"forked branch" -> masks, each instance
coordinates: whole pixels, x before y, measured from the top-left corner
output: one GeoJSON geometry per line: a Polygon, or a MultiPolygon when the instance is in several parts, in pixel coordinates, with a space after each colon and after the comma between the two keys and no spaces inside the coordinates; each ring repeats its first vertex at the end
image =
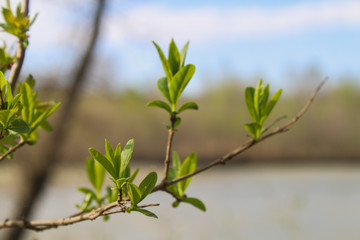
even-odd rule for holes
{"type": "Polygon", "coordinates": [[[256,144],[260,143],[266,139],[275,135],[289,130],[289,128],[299,120],[306,112],[309,108],[313,102],[318,93],[327,80],[326,77],[318,86],[313,94],[299,113],[295,115],[292,119],[282,126],[276,128],[271,132],[263,136],[259,139],[257,141],[253,140],[249,140],[237,148],[225,155],[219,158],[207,165],[203,167],[198,169],[194,172],[175,179],[171,181],[162,182],[156,186],[152,191],[155,192],[160,190],[165,191],[167,187],[183,180],[189,178],[207,170],[215,166],[222,164],[222,165],[236,156],[243,152],[247,150],[256,144]]]}

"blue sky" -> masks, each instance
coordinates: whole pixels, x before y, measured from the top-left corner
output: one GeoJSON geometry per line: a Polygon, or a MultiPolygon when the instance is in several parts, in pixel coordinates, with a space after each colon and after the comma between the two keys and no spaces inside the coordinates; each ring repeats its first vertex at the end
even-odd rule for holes
{"type": "MultiPolygon", "coordinates": [[[[278,87],[285,87],[302,83],[301,75],[310,69],[317,69],[320,77],[329,76],[332,84],[337,84],[342,77],[354,77],[360,80],[360,2],[351,0],[321,0],[305,1],[293,0],[283,1],[248,0],[244,1],[192,0],[175,1],[155,0],[129,1],[109,0],[101,38],[98,47],[97,55],[105,59],[109,59],[109,71],[113,71],[114,79],[112,80],[116,86],[142,86],[149,83],[153,84],[163,75],[160,61],[151,40],[157,41],[165,51],[172,36],[180,47],[190,40],[187,62],[196,64],[197,69],[191,86],[194,92],[204,89],[209,81],[221,83],[228,76],[238,76],[248,81],[257,81],[260,77],[278,87]],[[292,78],[291,73],[299,76],[292,78]]],[[[36,71],[36,69],[68,69],[75,60],[82,41],[86,34],[84,30],[86,25],[86,14],[91,12],[91,0],[75,0],[53,1],[39,0],[33,2],[30,9],[32,13],[39,12],[39,17],[31,33],[31,44],[27,57],[33,60],[25,65],[26,71],[36,71]]],[[[98,69],[99,74],[107,69],[98,69]]]]}

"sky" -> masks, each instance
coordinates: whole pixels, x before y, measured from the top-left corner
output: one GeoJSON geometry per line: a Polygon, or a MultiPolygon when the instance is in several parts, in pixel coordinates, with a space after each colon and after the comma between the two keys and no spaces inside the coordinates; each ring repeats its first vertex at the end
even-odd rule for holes
{"type": "MultiPolygon", "coordinates": [[[[111,83],[117,87],[141,87],[147,84],[156,84],[156,80],[164,75],[160,61],[152,41],[157,42],[165,52],[172,37],[180,49],[187,41],[191,41],[186,62],[195,64],[196,72],[191,84],[192,91],[199,92],[210,84],[221,84],[226,78],[237,77],[246,81],[257,81],[260,77],[278,87],[289,87],[309,82],[304,79],[307,73],[313,71],[318,79],[314,86],[328,75],[332,84],[338,84],[340,79],[351,78],[360,79],[360,0],[286,0],[277,1],[255,0],[216,0],[175,0],[171,1],[159,0],[130,0],[108,0],[100,41],[97,46],[97,57],[103,61],[96,71],[99,76],[111,72],[111,83]]],[[[55,71],[60,73],[68,71],[75,62],[89,32],[86,27],[94,6],[94,0],[32,0],[30,7],[31,16],[38,11],[39,15],[30,33],[30,44],[25,64],[24,71],[55,71]]]]}

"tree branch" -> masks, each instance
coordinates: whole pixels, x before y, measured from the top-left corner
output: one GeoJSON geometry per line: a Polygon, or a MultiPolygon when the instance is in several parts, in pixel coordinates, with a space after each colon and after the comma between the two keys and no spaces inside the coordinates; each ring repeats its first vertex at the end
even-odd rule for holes
{"type": "Polygon", "coordinates": [[[166,189],[167,187],[183,180],[189,178],[220,164],[224,165],[229,160],[250,148],[256,144],[261,142],[268,138],[269,138],[275,135],[289,130],[289,128],[301,118],[306,112],[309,108],[313,102],[318,93],[327,80],[326,77],[318,86],[313,94],[302,109],[301,109],[299,113],[294,116],[291,120],[282,126],[275,129],[271,132],[265,135],[258,140],[257,141],[253,140],[249,140],[242,145],[237,148],[229,153],[219,158],[207,165],[203,167],[198,169],[194,172],[175,179],[171,181],[164,181],[154,187],[153,192],[159,191],[159,190],[167,192],[166,189]]]}
{"type": "MultiPolygon", "coordinates": [[[[60,226],[65,226],[73,224],[84,221],[93,220],[101,216],[105,216],[123,212],[126,212],[127,206],[121,205],[119,209],[111,210],[119,205],[117,201],[104,206],[93,210],[91,212],[75,216],[60,219],[39,221],[28,221],[24,219],[22,220],[5,220],[0,223],[0,229],[9,228],[23,228],[35,231],[42,231],[53,228],[56,228],[60,226]]],[[[136,206],[139,208],[145,208],[155,206],[159,206],[159,204],[145,204],[147,205],[136,206]]]]}
{"type": "Polygon", "coordinates": [[[21,147],[25,145],[25,143],[26,143],[22,137],[21,138],[19,142],[19,143],[12,147],[8,149],[8,151],[4,153],[4,154],[0,156],[0,162],[5,159],[6,159],[7,156],[14,152],[21,147]]]}

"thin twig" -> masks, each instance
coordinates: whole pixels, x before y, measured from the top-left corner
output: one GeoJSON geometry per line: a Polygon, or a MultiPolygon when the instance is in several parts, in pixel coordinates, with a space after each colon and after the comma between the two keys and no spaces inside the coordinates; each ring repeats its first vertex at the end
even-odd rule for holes
{"type": "Polygon", "coordinates": [[[174,135],[175,132],[173,128],[170,128],[169,130],[168,137],[168,141],[166,150],[166,154],[164,162],[164,169],[163,180],[161,181],[166,182],[167,180],[167,179],[169,168],[170,161],[171,149],[172,144],[174,135]]]}
{"type": "Polygon", "coordinates": [[[170,181],[164,181],[157,185],[153,190],[153,192],[160,191],[158,190],[166,191],[166,187],[167,187],[183,180],[189,178],[220,164],[225,164],[225,163],[246,150],[268,138],[280,133],[287,131],[290,127],[302,117],[309,108],[320,90],[327,80],[326,77],[319,85],[316,89],[314,93],[299,113],[288,122],[282,126],[275,129],[271,132],[269,134],[265,135],[258,140],[257,141],[253,140],[249,140],[242,145],[237,148],[229,153],[219,158],[207,165],[203,167],[198,169],[194,172],[172,180],[170,181]]]}
{"type": "MultiPolygon", "coordinates": [[[[96,209],[95,209],[88,213],[83,214],[65,218],[52,220],[36,221],[28,221],[24,219],[20,220],[5,220],[0,223],[0,229],[9,228],[24,228],[36,231],[41,231],[46,230],[52,228],[56,228],[60,226],[65,226],[84,221],[93,220],[101,216],[105,216],[122,212],[126,212],[126,207],[122,206],[118,209],[114,210],[110,210],[113,208],[119,206],[117,201],[96,209]]],[[[139,208],[144,208],[156,206],[159,206],[159,204],[147,204],[145,205],[136,206],[139,208]]]]}
{"type": "Polygon", "coordinates": [[[19,143],[12,147],[8,149],[8,151],[4,153],[4,154],[0,156],[0,162],[5,159],[6,159],[7,156],[14,152],[21,147],[25,145],[25,142],[23,138],[21,137],[20,141],[19,142],[19,143]]]}
{"type": "MultiPolygon", "coordinates": [[[[17,48],[16,59],[15,63],[12,65],[10,74],[9,78],[9,82],[13,93],[15,92],[15,88],[17,83],[20,72],[24,61],[26,49],[21,43],[22,39],[17,39],[19,40],[17,48]]],[[[22,3],[22,8],[21,10],[24,15],[24,16],[28,16],[29,8],[29,0],[23,0],[22,3]]]]}

